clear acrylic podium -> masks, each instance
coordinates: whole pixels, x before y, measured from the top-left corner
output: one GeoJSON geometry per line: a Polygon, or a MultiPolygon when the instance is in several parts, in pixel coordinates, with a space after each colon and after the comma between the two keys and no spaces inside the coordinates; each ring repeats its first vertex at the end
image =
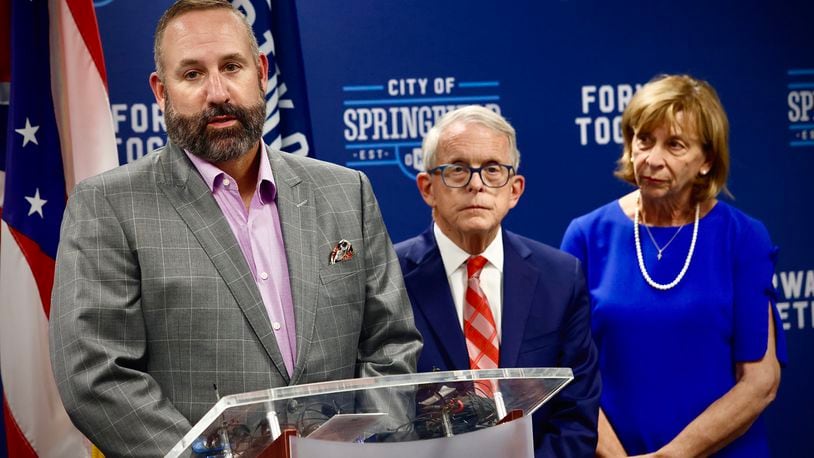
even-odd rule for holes
{"type": "Polygon", "coordinates": [[[219,457],[260,457],[363,456],[362,451],[380,447],[373,456],[420,456],[411,451],[402,455],[393,452],[415,446],[444,448],[445,452],[437,456],[462,456],[460,447],[472,447],[478,437],[484,437],[487,444],[495,444],[495,440],[527,434],[530,441],[531,425],[528,417],[572,380],[573,374],[570,368],[519,368],[513,369],[469,370],[362,378],[284,387],[227,396],[220,399],[166,456],[219,457]],[[526,423],[522,431],[500,431],[508,424],[526,423]],[[462,435],[464,440],[457,445],[451,441],[462,435]],[[329,453],[312,451],[328,446],[329,453]],[[349,447],[346,456],[341,447],[349,447]],[[498,439],[485,436],[494,433],[498,439]]]}

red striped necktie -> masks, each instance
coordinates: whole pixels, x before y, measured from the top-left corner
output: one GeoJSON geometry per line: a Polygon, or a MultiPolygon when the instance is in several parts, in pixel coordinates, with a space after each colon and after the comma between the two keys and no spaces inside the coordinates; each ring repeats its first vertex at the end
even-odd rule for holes
{"type": "Polygon", "coordinates": [[[480,274],[487,261],[483,256],[473,256],[467,262],[467,270],[468,282],[465,296],[464,317],[464,333],[470,360],[470,369],[491,369],[498,368],[499,359],[498,336],[494,318],[486,296],[480,286],[480,274]]]}

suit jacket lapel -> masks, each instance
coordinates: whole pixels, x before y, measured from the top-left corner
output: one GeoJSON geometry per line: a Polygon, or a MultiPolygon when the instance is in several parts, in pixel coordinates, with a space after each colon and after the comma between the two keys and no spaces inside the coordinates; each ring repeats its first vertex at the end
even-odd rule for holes
{"type": "Polygon", "coordinates": [[[287,260],[295,315],[296,337],[296,358],[294,372],[291,379],[291,384],[299,383],[306,365],[308,352],[315,332],[315,320],[317,309],[318,291],[320,286],[319,273],[317,230],[318,226],[313,191],[311,183],[303,181],[282,155],[287,153],[269,150],[269,155],[277,189],[277,204],[287,260]]]}
{"type": "Polygon", "coordinates": [[[415,247],[410,256],[417,263],[416,267],[405,276],[405,283],[412,296],[415,306],[425,315],[427,323],[440,345],[440,350],[446,353],[454,367],[440,369],[469,369],[469,359],[465,341],[455,308],[446,276],[440,252],[437,246],[431,229],[422,235],[422,244],[415,247]]]}
{"type": "Polygon", "coordinates": [[[534,297],[534,293],[540,273],[527,259],[531,252],[516,236],[504,230],[504,255],[502,329],[500,351],[500,367],[515,367],[523,338],[524,328],[534,297]]]}
{"type": "Polygon", "coordinates": [[[211,260],[223,279],[256,335],[264,347],[283,379],[288,380],[288,374],[274,336],[266,310],[249,267],[228,222],[211,194],[210,190],[187,157],[180,149],[169,143],[157,159],[161,167],[159,185],[170,202],[187,225],[211,260]]]}

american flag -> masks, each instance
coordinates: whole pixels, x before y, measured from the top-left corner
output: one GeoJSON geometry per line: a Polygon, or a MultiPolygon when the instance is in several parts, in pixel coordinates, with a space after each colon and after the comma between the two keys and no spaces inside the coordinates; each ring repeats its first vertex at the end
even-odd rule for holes
{"type": "Polygon", "coordinates": [[[0,202],[2,214],[0,233],[0,371],[2,376],[3,404],[7,454],[14,457],[47,456],[90,456],[91,445],[72,425],[63,408],[54,382],[48,355],[48,319],[58,237],[67,194],[77,181],[115,166],[118,162],[107,92],[103,57],[92,0],[0,0],[0,24],[0,34],[10,33],[0,40],[0,141],[0,202]]]}

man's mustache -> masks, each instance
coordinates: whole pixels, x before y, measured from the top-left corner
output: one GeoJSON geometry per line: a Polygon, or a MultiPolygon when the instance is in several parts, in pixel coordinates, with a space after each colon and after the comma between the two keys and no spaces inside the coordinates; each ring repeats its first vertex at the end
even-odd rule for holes
{"type": "Polygon", "coordinates": [[[228,103],[222,103],[205,109],[200,115],[200,124],[205,125],[209,124],[214,118],[226,116],[235,118],[244,125],[246,125],[247,111],[244,109],[228,103]]]}

